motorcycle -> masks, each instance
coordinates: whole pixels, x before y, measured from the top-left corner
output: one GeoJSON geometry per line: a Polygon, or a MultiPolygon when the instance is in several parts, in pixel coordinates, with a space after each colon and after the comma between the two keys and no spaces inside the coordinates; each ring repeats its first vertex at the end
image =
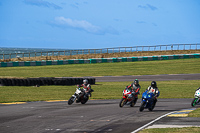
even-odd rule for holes
{"type": "MultiPolygon", "coordinates": [[[[91,97],[91,93],[87,94],[89,93],[86,93],[82,96],[79,98],[79,97],[83,92],[84,94],[84,90],[83,90],[80,88],[76,88],[76,90],[74,94],[75,95],[72,95],[68,101],[68,105],[69,105],[73,104],[76,99],[77,104],[79,102],[81,102],[81,104],[84,104],[88,101],[89,97],[90,95],[91,97]]],[[[90,92],[93,92],[92,88],[90,92]]]]}
{"type": "Polygon", "coordinates": [[[135,103],[136,103],[134,95],[132,95],[132,92],[127,88],[126,87],[123,91],[123,97],[120,102],[119,105],[119,107],[123,107],[125,105],[131,105],[129,106],[134,107],[135,103]]]}
{"type": "Polygon", "coordinates": [[[153,100],[154,94],[152,92],[148,92],[148,90],[146,90],[142,95],[142,100],[139,110],[142,111],[146,108],[148,108],[149,111],[152,111],[154,109],[155,105],[154,98],[153,100]]]}
{"type": "Polygon", "coordinates": [[[195,97],[192,102],[191,105],[193,107],[198,103],[200,102],[200,89],[196,90],[196,91],[194,95],[195,97]]]}

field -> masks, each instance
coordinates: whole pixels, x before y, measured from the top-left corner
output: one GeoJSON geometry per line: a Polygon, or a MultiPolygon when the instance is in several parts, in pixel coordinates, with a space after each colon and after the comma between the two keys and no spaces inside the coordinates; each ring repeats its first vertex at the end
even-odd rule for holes
{"type": "MultiPolygon", "coordinates": [[[[68,100],[75,91],[76,86],[47,86],[33,87],[11,86],[4,86],[0,87],[0,103],[13,102],[13,101],[17,102],[36,101],[58,100],[68,100]]],[[[198,80],[188,80],[184,81],[157,81],[158,87],[161,93],[159,98],[193,98],[194,93],[196,88],[200,85],[198,80]]],[[[95,85],[92,85],[92,89],[94,89],[91,99],[121,99],[122,97],[122,92],[126,85],[128,85],[132,83],[130,82],[99,82],[95,85]]],[[[142,87],[140,92],[142,93],[150,84],[150,82],[148,81],[141,81],[140,84],[142,87]]],[[[139,95],[139,98],[141,98],[141,95],[139,95]]]]}
{"type": "Polygon", "coordinates": [[[169,74],[181,74],[196,73],[200,73],[200,59],[198,58],[196,59],[186,59],[172,60],[152,61],[130,62],[108,63],[86,64],[76,64],[60,65],[44,66],[40,66],[34,67],[36,66],[20,67],[8,67],[0,68],[0,77],[72,77],[93,76],[110,76],[131,75],[148,75],[169,74]]]}

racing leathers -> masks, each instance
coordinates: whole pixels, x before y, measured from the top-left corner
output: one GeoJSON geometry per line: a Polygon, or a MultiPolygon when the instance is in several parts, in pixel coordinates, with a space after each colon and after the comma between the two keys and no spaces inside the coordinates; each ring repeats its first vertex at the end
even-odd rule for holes
{"type": "Polygon", "coordinates": [[[136,103],[138,98],[138,94],[140,94],[139,89],[140,91],[141,86],[139,84],[135,85],[134,82],[127,87],[132,93],[133,98],[134,96],[133,102],[136,103]]]}
{"type": "Polygon", "coordinates": [[[82,92],[79,96],[77,101],[75,102],[80,102],[80,98],[86,94],[91,97],[91,93],[89,92],[92,92],[91,85],[89,84],[83,84],[81,85],[76,85],[79,87],[83,87],[83,89],[81,89],[82,92]]]}
{"type": "Polygon", "coordinates": [[[159,96],[159,91],[157,87],[154,87],[150,86],[146,89],[151,93],[151,91],[154,95],[154,103],[158,102],[157,101],[157,97],[159,96]]]}

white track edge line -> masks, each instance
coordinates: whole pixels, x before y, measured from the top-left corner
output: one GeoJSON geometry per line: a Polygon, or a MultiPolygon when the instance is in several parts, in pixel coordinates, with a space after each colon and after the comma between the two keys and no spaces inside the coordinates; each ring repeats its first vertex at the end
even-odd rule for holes
{"type": "Polygon", "coordinates": [[[131,132],[131,133],[135,133],[143,129],[153,123],[159,120],[164,117],[173,113],[177,112],[178,111],[174,111],[169,113],[168,113],[159,117],[154,120],[139,128],[131,132]]]}

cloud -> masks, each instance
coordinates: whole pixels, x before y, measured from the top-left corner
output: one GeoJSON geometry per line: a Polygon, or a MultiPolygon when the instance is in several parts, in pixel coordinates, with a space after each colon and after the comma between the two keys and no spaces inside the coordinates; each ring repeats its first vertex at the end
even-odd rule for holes
{"type": "Polygon", "coordinates": [[[28,5],[32,5],[41,7],[45,7],[57,9],[61,9],[63,8],[53,3],[49,3],[49,2],[42,0],[24,0],[24,3],[28,5]]]}
{"type": "Polygon", "coordinates": [[[158,8],[149,4],[144,5],[146,6],[139,5],[138,7],[144,9],[149,9],[153,11],[158,9],[158,8]]]}
{"type": "Polygon", "coordinates": [[[93,34],[102,35],[107,33],[114,34],[118,34],[117,30],[113,29],[115,28],[109,27],[106,29],[105,30],[98,26],[96,26],[84,20],[73,20],[69,18],[61,17],[57,17],[56,16],[55,21],[49,23],[50,25],[58,27],[63,29],[68,28],[72,28],[76,30],[79,30],[87,32],[93,34]]]}

